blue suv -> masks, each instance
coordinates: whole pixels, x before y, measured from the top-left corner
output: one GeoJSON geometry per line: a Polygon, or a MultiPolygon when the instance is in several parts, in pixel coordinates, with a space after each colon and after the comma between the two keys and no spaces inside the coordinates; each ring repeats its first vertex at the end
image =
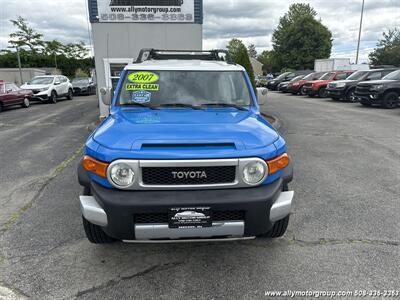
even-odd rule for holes
{"type": "Polygon", "coordinates": [[[107,243],[119,240],[127,242],[204,241],[251,239],[258,237],[276,238],[283,235],[287,229],[294,192],[289,190],[288,184],[293,179],[293,170],[284,140],[279,134],[260,114],[259,105],[265,102],[268,90],[262,88],[257,90],[257,97],[244,67],[228,62],[226,53],[220,50],[187,52],[144,49],[140,54],[137,62],[125,67],[112,98],[110,88],[101,88],[100,92],[103,102],[110,105],[110,114],[87,140],[84,156],[78,168],[79,182],[84,188],[80,201],[85,232],[91,243],[107,243]]]}

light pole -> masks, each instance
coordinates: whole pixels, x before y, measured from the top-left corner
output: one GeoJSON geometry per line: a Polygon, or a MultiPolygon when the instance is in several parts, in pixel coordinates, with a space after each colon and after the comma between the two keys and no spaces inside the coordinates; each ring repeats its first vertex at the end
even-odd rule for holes
{"type": "Polygon", "coordinates": [[[23,80],[22,72],[21,63],[19,48],[18,45],[16,48],[17,52],[18,67],[19,69],[21,86],[24,83],[23,80]]]}
{"type": "Polygon", "coordinates": [[[359,58],[360,43],[362,30],[363,19],[364,9],[365,0],[362,0],[362,6],[360,22],[359,30],[358,41],[357,49],[356,60],[356,64],[358,64],[359,58]]]}

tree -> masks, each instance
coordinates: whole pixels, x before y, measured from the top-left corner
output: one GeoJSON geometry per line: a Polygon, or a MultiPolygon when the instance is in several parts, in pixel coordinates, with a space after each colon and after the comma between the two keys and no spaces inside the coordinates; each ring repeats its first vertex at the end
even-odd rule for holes
{"type": "Polygon", "coordinates": [[[255,79],[253,67],[252,67],[246,46],[245,46],[241,40],[237,39],[232,39],[227,46],[227,48],[229,52],[229,58],[237,64],[243,66],[246,70],[250,78],[251,83],[255,89],[256,86],[255,83],[255,79]]]}
{"type": "Polygon", "coordinates": [[[250,44],[248,47],[248,52],[249,56],[255,59],[257,58],[257,53],[256,48],[254,44],[250,44]]]}
{"type": "Polygon", "coordinates": [[[309,69],[313,68],[315,59],[329,58],[331,53],[332,45],[332,34],[327,27],[322,24],[321,21],[316,19],[317,13],[309,4],[292,4],[286,14],[282,17],[276,30],[274,31],[272,39],[275,59],[280,68],[309,69]]]}
{"type": "Polygon", "coordinates": [[[63,47],[63,51],[64,55],[68,58],[82,59],[86,57],[87,56],[89,52],[87,48],[85,46],[84,42],[81,41],[81,42],[74,44],[76,43],[70,43],[64,46],[63,47]]]}
{"type": "Polygon", "coordinates": [[[55,68],[57,68],[57,55],[61,54],[63,45],[59,41],[55,40],[51,40],[53,41],[46,41],[45,44],[44,53],[48,55],[52,55],[54,58],[55,68]]]}
{"type": "Polygon", "coordinates": [[[36,52],[44,46],[42,39],[43,35],[37,32],[32,28],[28,24],[26,20],[20,16],[15,20],[9,20],[16,28],[17,26],[17,31],[9,35],[10,37],[9,44],[11,44],[11,48],[19,48],[28,47],[32,52],[36,52]]]}
{"type": "Polygon", "coordinates": [[[378,42],[377,46],[372,53],[370,53],[369,57],[373,65],[393,65],[400,66],[400,31],[397,27],[393,30],[389,30],[386,34],[386,32],[383,33],[383,38],[378,42]]]}
{"type": "Polygon", "coordinates": [[[263,71],[267,73],[271,73],[280,72],[281,70],[280,66],[277,64],[275,56],[275,52],[273,50],[267,51],[269,50],[264,50],[257,58],[257,60],[261,62],[263,65],[263,71]]]}

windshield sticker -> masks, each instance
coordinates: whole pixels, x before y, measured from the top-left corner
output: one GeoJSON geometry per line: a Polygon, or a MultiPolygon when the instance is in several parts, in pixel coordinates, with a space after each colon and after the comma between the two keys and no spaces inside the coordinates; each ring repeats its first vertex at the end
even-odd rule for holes
{"type": "Polygon", "coordinates": [[[147,83],[145,84],[153,83],[157,82],[159,80],[159,76],[157,74],[150,72],[137,72],[128,75],[128,79],[130,82],[137,83],[147,83]]]}
{"type": "Polygon", "coordinates": [[[134,83],[136,84],[130,83],[132,84],[128,83],[126,86],[126,90],[129,91],[158,91],[159,89],[159,84],[140,84],[134,83]]]}
{"type": "Polygon", "coordinates": [[[151,93],[146,91],[137,91],[132,93],[132,100],[133,102],[142,104],[145,103],[149,103],[151,100],[151,93]]]}

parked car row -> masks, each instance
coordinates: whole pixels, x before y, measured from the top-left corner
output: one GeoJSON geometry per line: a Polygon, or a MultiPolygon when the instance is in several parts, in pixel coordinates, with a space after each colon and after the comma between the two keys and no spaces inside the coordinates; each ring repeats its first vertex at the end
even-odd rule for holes
{"type": "Polygon", "coordinates": [[[299,71],[290,72],[286,72],[280,75],[276,78],[272,80],[267,83],[267,88],[274,91],[278,90],[278,87],[281,83],[290,81],[299,76],[303,75],[304,76],[314,72],[310,70],[297,70],[299,71]]]}
{"type": "Polygon", "coordinates": [[[64,97],[69,100],[72,100],[74,95],[90,95],[96,93],[96,87],[92,79],[86,77],[84,78],[76,78],[71,82],[66,76],[58,75],[49,75],[45,76],[38,76],[24,84],[19,88],[13,83],[2,81],[0,79],[0,111],[2,111],[4,107],[19,105],[26,108],[30,106],[30,101],[36,101],[53,103],[57,103],[58,100],[64,97]]]}
{"type": "Polygon", "coordinates": [[[291,93],[295,95],[307,95],[311,97],[330,98],[334,100],[342,100],[352,102],[359,102],[363,105],[368,106],[379,105],[388,108],[396,108],[400,103],[400,70],[396,68],[388,68],[384,69],[374,69],[366,71],[336,71],[321,73],[316,72],[306,75],[300,75],[293,78],[289,81],[280,82],[276,89],[285,93],[291,93]]]}

